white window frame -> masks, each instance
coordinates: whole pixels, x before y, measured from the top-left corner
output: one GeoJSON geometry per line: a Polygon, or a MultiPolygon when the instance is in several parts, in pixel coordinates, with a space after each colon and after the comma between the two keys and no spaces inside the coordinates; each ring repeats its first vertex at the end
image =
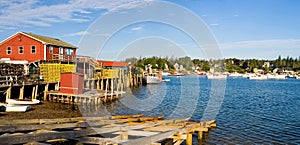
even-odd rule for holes
{"type": "Polygon", "coordinates": [[[24,54],[24,46],[19,46],[18,48],[18,52],[19,54],[24,54]],[[23,52],[21,53],[20,52],[21,48],[20,50],[21,47],[23,52]]]}
{"type": "Polygon", "coordinates": [[[63,47],[59,47],[59,54],[62,55],[64,54],[64,48],[63,47]]]}
{"type": "Polygon", "coordinates": [[[6,49],[6,53],[7,55],[11,55],[12,53],[12,47],[10,46],[9,45],[6,49]],[[10,53],[8,53],[8,48],[10,48],[10,53]]]}
{"type": "Polygon", "coordinates": [[[34,54],[37,52],[37,49],[35,45],[32,45],[31,48],[31,53],[34,54]],[[33,49],[34,46],[34,52],[32,51],[33,49]]]}
{"type": "Polygon", "coordinates": [[[68,55],[72,55],[72,49],[68,48],[66,50],[66,54],[68,55]]]}
{"type": "Polygon", "coordinates": [[[49,46],[49,53],[52,54],[53,54],[53,46],[49,46]]]}

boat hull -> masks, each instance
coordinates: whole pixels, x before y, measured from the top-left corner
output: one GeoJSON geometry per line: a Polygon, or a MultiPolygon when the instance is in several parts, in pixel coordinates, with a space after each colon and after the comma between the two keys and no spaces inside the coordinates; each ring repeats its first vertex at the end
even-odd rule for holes
{"type": "Polygon", "coordinates": [[[146,76],[145,79],[146,79],[146,83],[149,84],[157,84],[161,82],[160,78],[152,76],[146,76]]]}
{"type": "Polygon", "coordinates": [[[35,99],[29,100],[20,100],[8,99],[6,100],[7,104],[16,105],[32,105],[40,103],[40,101],[35,99]]]}

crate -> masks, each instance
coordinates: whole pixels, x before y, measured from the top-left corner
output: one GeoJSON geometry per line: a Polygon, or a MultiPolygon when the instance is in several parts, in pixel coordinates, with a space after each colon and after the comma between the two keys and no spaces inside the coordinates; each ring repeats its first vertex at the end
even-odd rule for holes
{"type": "Polygon", "coordinates": [[[119,74],[119,70],[117,69],[103,69],[102,72],[101,76],[103,77],[101,78],[118,78],[119,74]]]}

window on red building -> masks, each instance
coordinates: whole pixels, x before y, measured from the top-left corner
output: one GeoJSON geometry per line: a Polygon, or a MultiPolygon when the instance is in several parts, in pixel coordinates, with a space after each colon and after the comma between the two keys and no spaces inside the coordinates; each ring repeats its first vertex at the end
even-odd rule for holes
{"type": "Polygon", "coordinates": [[[60,54],[63,55],[64,54],[64,50],[63,47],[59,47],[60,51],[60,54]]]}
{"type": "Polygon", "coordinates": [[[53,46],[49,46],[49,53],[52,54],[53,52],[53,46]]]}
{"type": "Polygon", "coordinates": [[[36,53],[36,46],[31,46],[31,53],[36,53]]]}
{"type": "Polygon", "coordinates": [[[19,54],[23,54],[24,52],[24,50],[22,46],[20,46],[19,49],[19,54]]]}
{"type": "Polygon", "coordinates": [[[12,51],[11,47],[7,47],[6,52],[9,56],[12,52],[12,51]]]}

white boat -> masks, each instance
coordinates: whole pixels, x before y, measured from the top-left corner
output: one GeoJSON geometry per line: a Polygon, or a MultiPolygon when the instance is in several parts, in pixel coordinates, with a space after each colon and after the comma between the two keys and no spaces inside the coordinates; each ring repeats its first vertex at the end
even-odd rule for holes
{"type": "Polygon", "coordinates": [[[28,106],[24,106],[12,105],[8,104],[6,107],[6,112],[25,112],[29,110],[31,108],[28,106]]]}
{"type": "Polygon", "coordinates": [[[296,75],[296,79],[300,79],[300,76],[298,75],[296,75]]]}
{"type": "Polygon", "coordinates": [[[144,79],[147,85],[148,84],[157,84],[161,82],[163,80],[159,77],[158,73],[148,73],[150,74],[145,74],[144,79]]]}
{"type": "Polygon", "coordinates": [[[259,74],[254,76],[249,76],[249,79],[252,80],[267,80],[268,79],[267,75],[263,75],[259,74]]]}
{"type": "Polygon", "coordinates": [[[243,75],[239,73],[232,73],[227,76],[231,77],[242,77],[243,75]]]}
{"type": "Polygon", "coordinates": [[[171,73],[168,72],[162,72],[162,76],[167,76],[171,73]]]}
{"type": "Polygon", "coordinates": [[[286,79],[286,75],[272,74],[267,74],[268,79],[278,79],[276,80],[281,79],[286,79]]]}
{"type": "Polygon", "coordinates": [[[25,99],[19,100],[11,99],[7,99],[6,102],[7,104],[18,105],[32,105],[40,103],[40,101],[36,99],[27,99],[29,100],[25,99]]]}
{"type": "Polygon", "coordinates": [[[162,82],[170,82],[170,79],[162,79],[162,82]]]}
{"type": "Polygon", "coordinates": [[[22,106],[18,105],[6,104],[1,103],[0,106],[4,106],[5,107],[5,111],[8,112],[25,112],[29,110],[31,108],[28,106],[22,106]]]}
{"type": "Polygon", "coordinates": [[[251,73],[245,73],[247,74],[243,74],[242,77],[244,78],[248,78],[252,76],[252,77],[256,75],[257,74],[251,73]]]}
{"type": "Polygon", "coordinates": [[[227,75],[222,75],[212,74],[208,74],[207,76],[206,74],[207,79],[212,79],[225,80],[227,77],[227,75]]]}

